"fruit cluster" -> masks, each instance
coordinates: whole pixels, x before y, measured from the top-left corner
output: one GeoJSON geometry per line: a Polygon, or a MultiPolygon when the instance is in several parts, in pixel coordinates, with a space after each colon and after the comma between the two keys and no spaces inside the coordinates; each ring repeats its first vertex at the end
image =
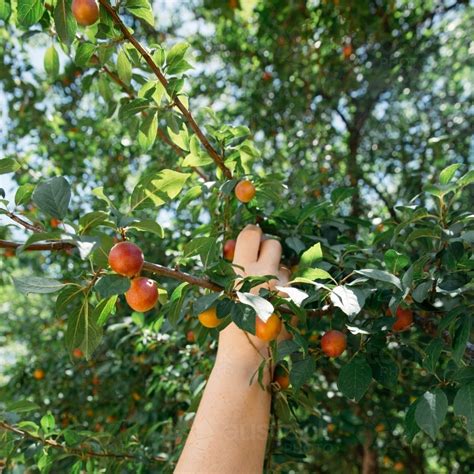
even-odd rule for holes
{"type": "Polygon", "coordinates": [[[154,280],[144,277],[138,276],[144,264],[144,257],[140,248],[134,244],[129,242],[119,242],[109,251],[108,261],[112,270],[121,275],[131,278],[131,285],[125,294],[126,301],[133,310],[140,312],[146,312],[153,308],[156,304],[159,296],[157,284],[154,280]]]}

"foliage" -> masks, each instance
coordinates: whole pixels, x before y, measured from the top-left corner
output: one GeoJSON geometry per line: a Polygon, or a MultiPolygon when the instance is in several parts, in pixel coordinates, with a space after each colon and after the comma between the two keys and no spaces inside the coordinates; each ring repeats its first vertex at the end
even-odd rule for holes
{"type": "Polygon", "coordinates": [[[414,472],[470,472],[474,463],[469,438],[473,428],[474,347],[470,342],[473,308],[473,221],[471,209],[474,174],[468,167],[473,92],[469,87],[467,26],[474,13],[464,2],[372,2],[326,1],[202,2],[186,11],[214,32],[190,34],[187,42],[165,40],[165,34],[180,36],[177,26],[155,29],[153,11],[147,0],[125,0],[116,8],[102,0],[100,22],[86,29],[78,27],[70,11],[70,1],[0,0],[1,81],[9,117],[1,137],[0,173],[12,176],[16,189],[0,201],[5,224],[0,229],[2,295],[0,333],[7,349],[20,342],[24,350],[5,371],[0,403],[0,457],[8,467],[25,466],[44,472],[117,470],[145,472],[172,472],[211,368],[218,330],[200,327],[196,315],[214,305],[219,317],[253,333],[256,314],[279,312],[293,339],[271,346],[271,361],[284,361],[290,372],[291,388],[274,394],[272,435],[267,456],[268,472],[347,470],[369,462],[390,471],[410,468],[414,472]],[[247,293],[261,279],[247,278],[237,295],[233,291],[235,277],[231,264],[222,258],[222,245],[247,223],[256,223],[282,243],[285,262],[294,271],[287,299],[264,289],[257,298],[247,293]],[[126,237],[140,245],[147,259],[143,271],[156,274],[160,287],[160,306],[146,315],[129,311],[122,296],[130,282],[109,270],[106,257],[113,243],[126,237]],[[320,350],[319,337],[331,328],[348,335],[348,350],[338,359],[328,359],[320,350]],[[247,205],[234,197],[234,187],[243,177],[255,183],[256,197],[247,205]],[[403,333],[391,330],[398,307],[412,309],[415,323],[403,333]],[[293,313],[299,319],[296,326],[289,325],[293,313]],[[40,69],[33,64],[41,51],[40,69]]]}

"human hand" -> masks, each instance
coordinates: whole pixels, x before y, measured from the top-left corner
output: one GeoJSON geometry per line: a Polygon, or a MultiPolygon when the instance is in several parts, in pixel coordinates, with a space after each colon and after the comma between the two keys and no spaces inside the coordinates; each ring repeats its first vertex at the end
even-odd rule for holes
{"type": "MultiPolygon", "coordinates": [[[[290,272],[280,264],[282,250],[281,245],[276,239],[265,239],[260,227],[253,225],[247,225],[240,233],[237,239],[233,261],[235,272],[242,277],[249,276],[256,276],[273,275],[278,278],[252,288],[251,292],[257,294],[262,287],[272,289],[280,285],[284,286],[289,280],[290,272]]],[[[220,334],[219,343],[219,352],[238,358],[244,362],[258,360],[267,355],[268,342],[263,341],[255,336],[244,332],[231,322],[220,334]]],[[[283,326],[279,339],[284,339],[290,337],[283,326]]]]}

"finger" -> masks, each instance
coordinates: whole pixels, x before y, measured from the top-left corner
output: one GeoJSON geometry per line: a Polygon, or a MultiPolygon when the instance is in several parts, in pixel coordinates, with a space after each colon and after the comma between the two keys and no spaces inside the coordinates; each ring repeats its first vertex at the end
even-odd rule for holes
{"type": "Polygon", "coordinates": [[[260,247],[260,252],[258,258],[258,262],[261,264],[277,270],[279,267],[282,251],[282,247],[279,241],[273,239],[269,239],[263,241],[260,247]]]}
{"type": "Polygon", "coordinates": [[[262,236],[262,231],[259,226],[251,225],[247,225],[240,233],[237,238],[233,263],[243,266],[257,261],[260,244],[262,236]]]}
{"type": "Polygon", "coordinates": [[[282,266],[280,266],[279,273],[278,272],[279,279],[282,284],[284,284],[288,283],[291,274],[290,270],[286,267],[282,266]]]}

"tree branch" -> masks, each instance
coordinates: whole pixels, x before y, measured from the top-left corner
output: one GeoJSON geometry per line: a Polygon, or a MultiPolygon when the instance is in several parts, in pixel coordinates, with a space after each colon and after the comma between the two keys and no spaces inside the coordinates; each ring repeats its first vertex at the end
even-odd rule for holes
{"type": "MultiPolygon", "coordinates": [[[[168,81],[160,69],[145,49],[136,38],[132,35],[115,10],[106,0],[99,0],[101,5],[111,17],[116,25],[122,32],[124,36],[135,48],[139,52],[170,96],[172,95],[169,89],[169,85],[168,81]]],[[[221,170],[228,179],[232,178],[232,174],[225,164],[223,159],[211,144],[202,131],[189,110],[185,106],[176,95],[173,102],[183,115],[189,125],[195,133],[199,140],[215,163],[221,170]]]]}
{"type": "Polygon", "coordinates": [[[166,462],[168,459],[159,456],[147,457],[141,457],[127,453],[99,452],[92,451],[88,448],[81,449],[68,447],[51,439],[45,439],[39,436],[37,436],[24,430],[11,425],[3,421],[0,421],[0,429],[11,432],[26,439],[36,442],[41,443],[42,445],[61,450],[67,453],[81,457],[85,456],[89,457],[112,458],[119,460],[136,461],[146,460],[153,463],[166,462]]]}
{"type": "Polygon", "coordinates": [[[40,227],[30,223],[13,213],[9,211],[5,211],[4,214],[12,220],[20,225],[26,229],[35,232],[41,232],[43,229],[40,227]]]}

